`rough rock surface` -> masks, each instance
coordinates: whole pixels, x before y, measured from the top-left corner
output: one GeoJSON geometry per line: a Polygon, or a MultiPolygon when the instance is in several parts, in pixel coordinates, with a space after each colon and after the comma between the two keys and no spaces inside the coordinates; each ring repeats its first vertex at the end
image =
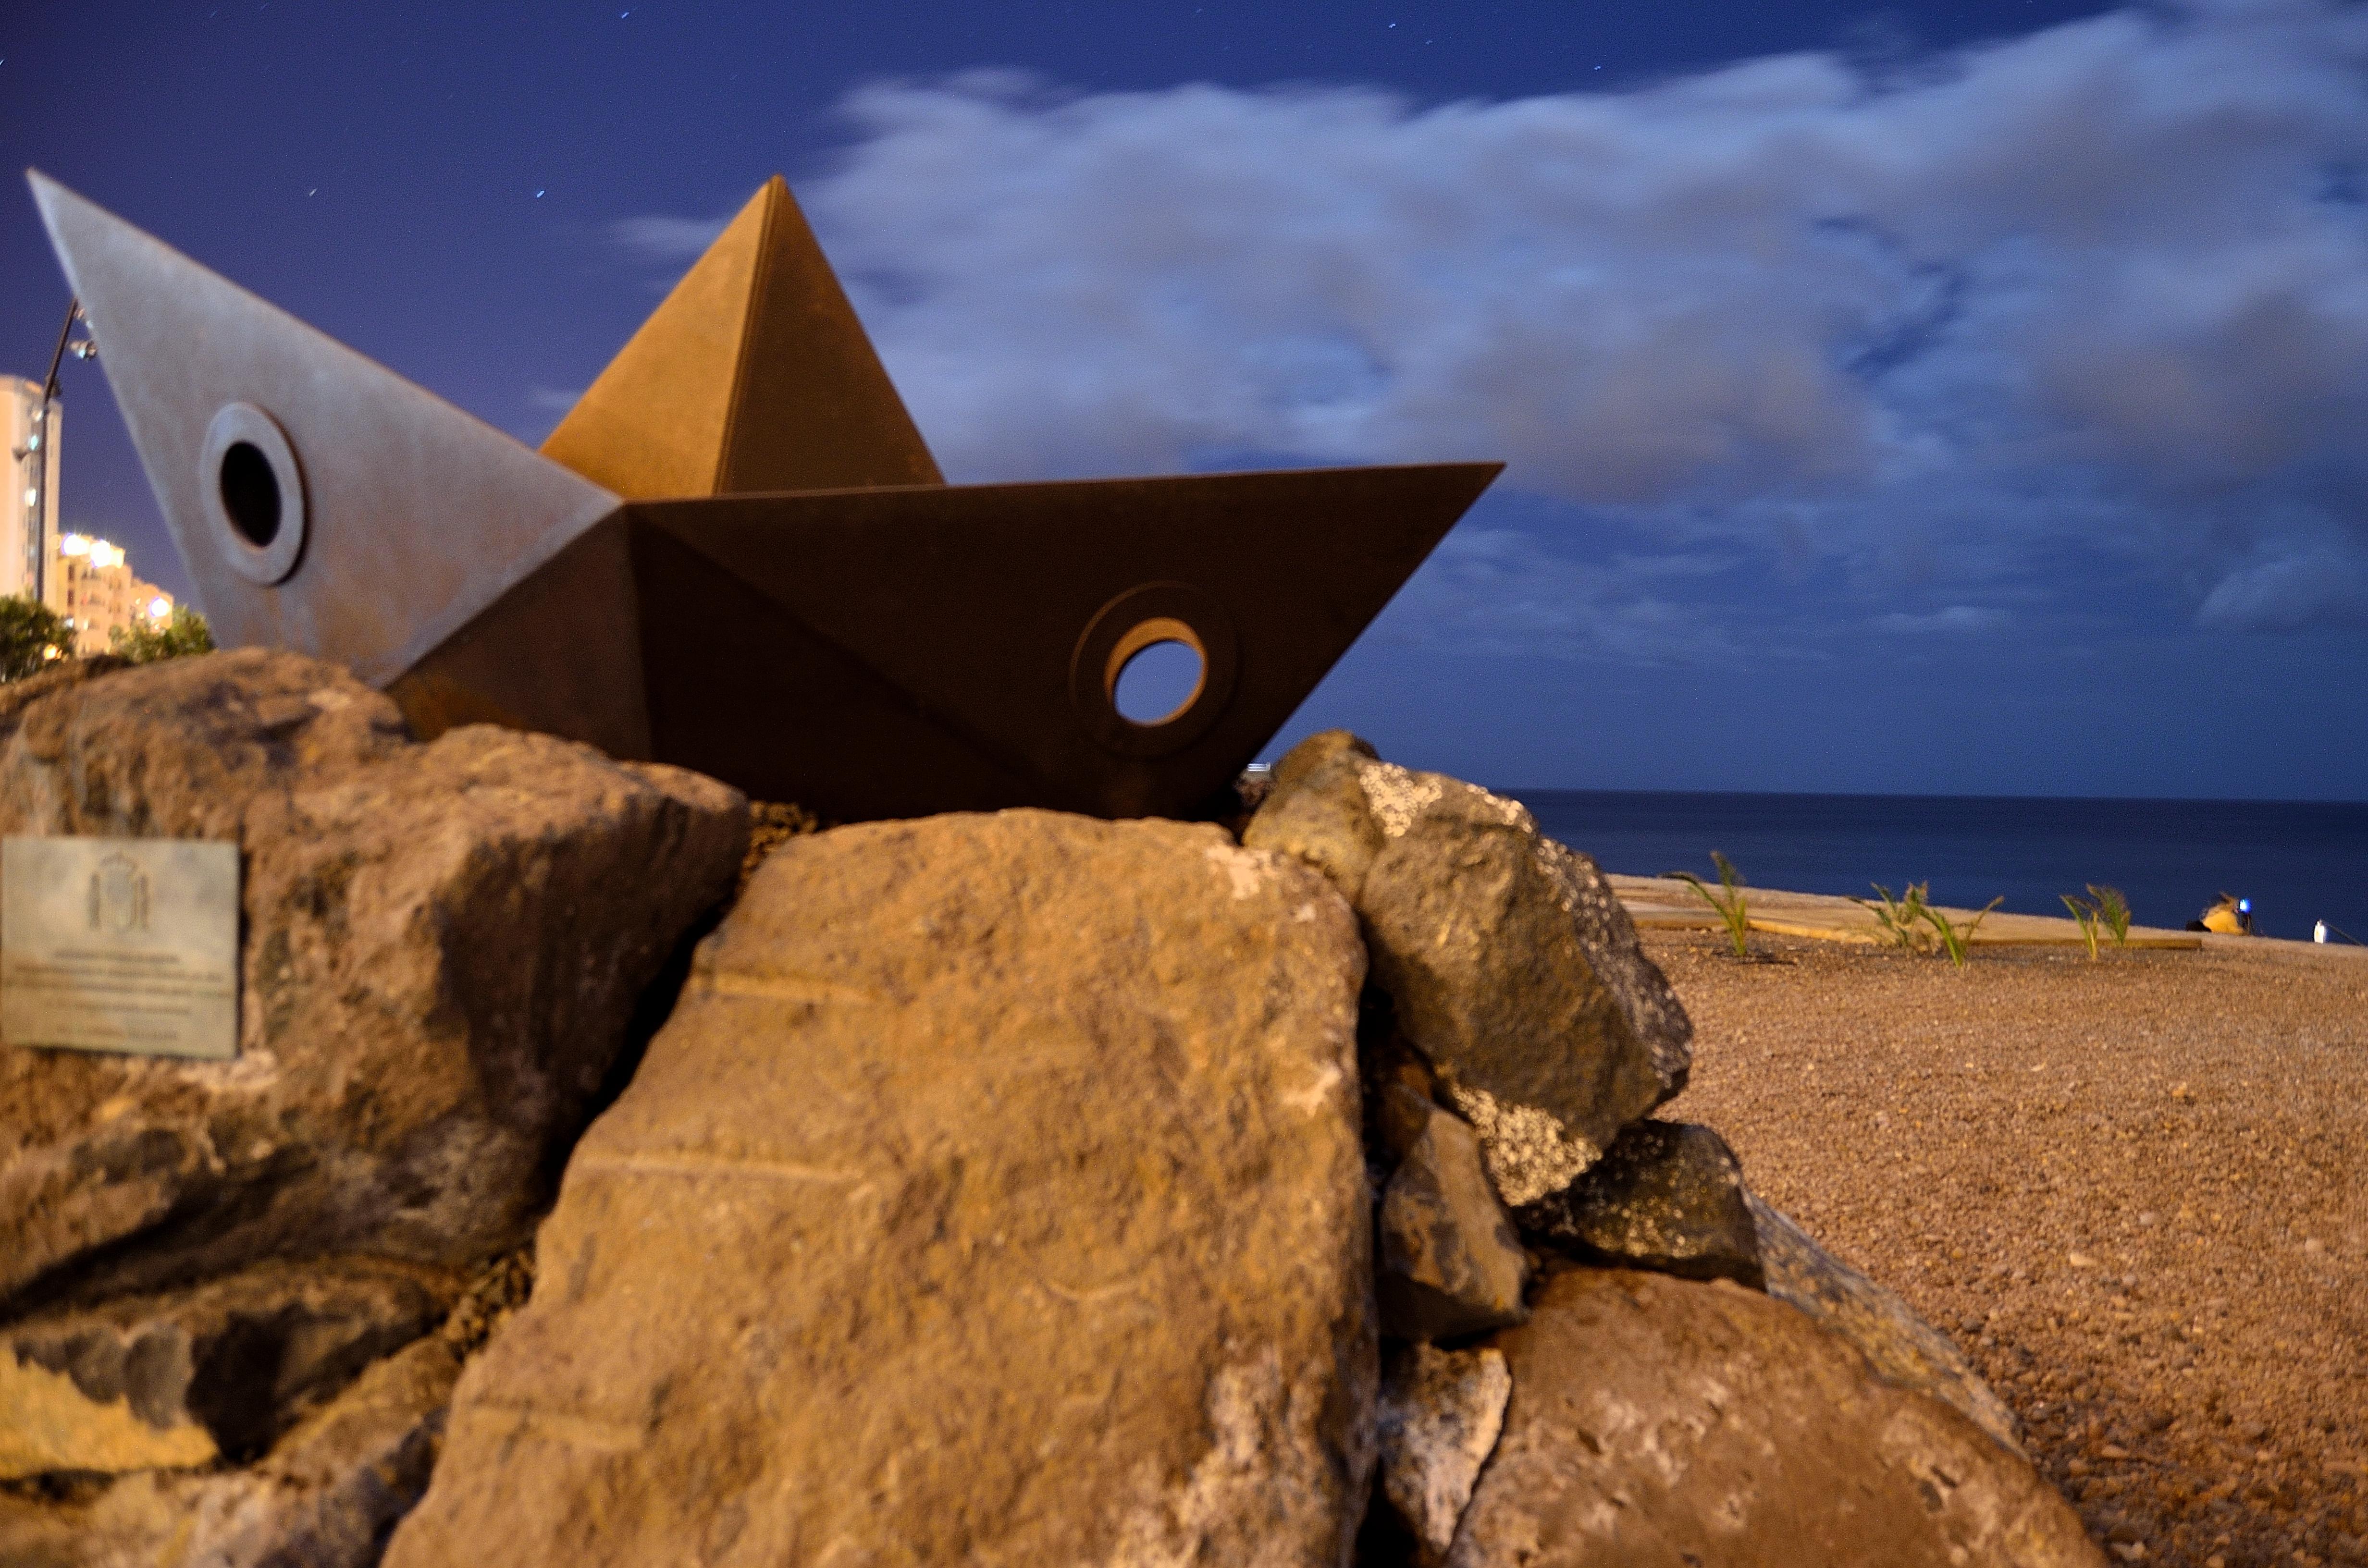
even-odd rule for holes
{"type": "Polygon", "coordinates": [[[459,1277],[414,1267],[356,1259],[305,1266],[272,1262],[196,1288],[36,1316],[0,1332],[0,1480],[56,1471],[119,1471],[159,1466],[189,1466],[258,1454],[309,1403],[342,1386],[370,1361],[418,1337],[450,1307],[459,1289],[459,1277]]]}
{"type": "Polygon", "coordinates": [[[1429,1568],[1443,1560],[1480,1471],[1497,1444],[1512,1383],[1504,1355],[1494,1347],[1448,1352],[1429,1345],[1412,1345],[1394,1353],[1385,1368],[1380,1402],[1380,1494],[1375,1506],[1391,1508],[1412,1538],[1416,1561],[1429,1568]]]}
{"type": "Polygon", "coordinates": [[[249,809],[260,795],[280,798],[411,749],[399,710],[342,667],[284,652],[248,649],[88,674],[78,666],[11,687],[0,703],[0,824],[9,835],[78,835],[241,839],[249,809]]]}
{"type": "Polygon", "coordinates": [[[289,1432],[258,1464],[219,1473],[150,1471],[126,1477],[78,1504],[45,1504],[0,1494],[0,1561],[12,1568],[373,1568],[392,1527],[426,1487],[460,1360],[441,1336],[430,1335],[366,1369],[337,1397],[289,1432]]]}
{"type": "Polygon", "coordinates": [[[1882,1381],[1852,1346],[1782,1303],[1724,1280],[1704,1284],[1651,1273],[1575,1267],[1552,1277],[1534,1298],[1531,1321],[1494,1341],[1507,1355],[1514,1388],[1501,1438],[1466,1510],[1448,1562],[1461,1568],[1799,1562],[1828,1568],[1896,1568],[1901,1564],[2089,1568],[2104,1562],[2067,1505],[2034,1471],[1943,1403],[1882,1381]]]}
{"type": "Polygon", "coordinates": [[[1522,1247],[1484,1171],[1476,1134],[1452,1113],[1430,1107],[1426,1124],[1386,1186],[1379,1217],[1380,1267],[1376,1283],[1383,1334],[1401,1340],[1432,1340],[1484,1332],[1520,1322],[1528,1267],[1522,1247]]]}
{"type": "Polygon", "coordinates": [[[359,1252],[457,1265],[516,1244],[549,1191],[554,1153],[575,1131],[624,1039],[639,995],[692,923],[730,891],[749,825],[737,793],[677,768],[621,764],[553,738],[479,727],[409,745],[392,703],[336,667],[283,652],[244,651],[160,663],[49,687],[0,710],[0,833],[235,838],[245,847],[239,1057],[222,1063],[19,1048],[0,1057],[0,1311],[165,1288],[268,1257],[359,1252]]]}
{"type": "Polygon", "coordinates": [[[1295,855],[1322,869],[1349,899],[1362,921],[1377,982],[1394,1002],[1397,1026],[1440,1074],[1451,1100],[1480,1133],[1490,1176],[1507,1204],[1519,1206],[1560,1189],[1599,1158],[1619,1129],[1679,1091],[1688,1074],[1690,1025],[1665,980],[1638,947],[1634,927],[1594,863],[1543,835],[1524,807],[1467,783],[1382,763],[1356,738],[1332,731],[1309,739],[1277,766],[1271,794],[1244,832],[1244,844],[1295,855]]]}
{"type": "Polygon", "coordinates": [[[1370,1481],[1376,1350],[1353,1029],[1364,963],[1350,912],[1327,882],[1291,860],[1241,848],[1215,827],[1011,812],[847,827],[782,844],[700,953],[681,1000],[625,1093],[580,1142],[538,1245],[536,1293],[464,1375],[433,1484],[393,1540],[389,1568],[501,1563],[1339,1563],[1370,1481]]]}
{"type": "Polygon", "coordinates": [[[1954,1407],[2011,1451],[2023,1453],[2019,1425],[2010,1410],[1987,1385],[1950,1337],[1920,1318],[1896,1294],[1832,1256],[1786,1216],[1753,1195],[1748,1198],[1766,1275],[1765,1289],[1852,1343],[1886,1381],[1930,1395],[1954,1407]]]}
{"type": "Polygon", "coordinates": [[[1385,1185],[1387,1173],[1403,1161],[1429,1129],[1438,1105],[1436,1076],[1418,1054],[1392,1030],[1383,1029],[1361,1062],[1371,1151],[1377,1157],[1383,1174],[1376,1185],[1385,1185]]]}
{"type": "Polygon", "coordinates": [[[1518,1216],[1523,1233],[1554,1244],[1582,1261],[1658,1271],[1698,1279],[1727,1278],[1758,1290],[1764,1280],[1754,1219],[1736,1158],[1717,1133],[1704,1126],[1645,1119],[1622,1131],[1600,1161],[1563,1191],[1528,1206],[1518,1216]]]}

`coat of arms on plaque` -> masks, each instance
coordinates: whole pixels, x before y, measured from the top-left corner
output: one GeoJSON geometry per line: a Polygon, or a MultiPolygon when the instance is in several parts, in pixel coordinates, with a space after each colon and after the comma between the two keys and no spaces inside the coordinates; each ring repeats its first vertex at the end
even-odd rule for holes
{"type": "Polygon", "coordinates": [[[104,858],[90,877],[88,892],[89,928],[117,936],[147,929],[149,922],[149,882],[145,872],[134,860],[119,852],[104,858]]]}

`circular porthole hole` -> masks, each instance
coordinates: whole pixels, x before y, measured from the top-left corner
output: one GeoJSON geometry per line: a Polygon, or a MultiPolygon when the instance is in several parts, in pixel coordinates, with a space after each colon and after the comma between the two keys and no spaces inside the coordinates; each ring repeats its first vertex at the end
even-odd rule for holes
{"type": "Polygon", "coordinates": [[[1180,715],[1199,694],[1204,676],[1204,660],[1200,650],[1182,641],[1170,638],[1149,642],[1127,658],[1117,676],[1110,697],[1120,714],[1131,723],[1146,727],[1164,723],[1180,715]]]}
{"type": "Polygon", "coordinates": [[[282,508],[279,484],[268,458],[254,443],[242,440],[229,445],[220,461],[219,484],[223,509],[239,534],[257,550],[268,547],[279,533],[282,508]]]}
{"type": "Polygon", "coordinates": [[[302,465],[286,431],[267,411],[252,403],[233,401],[220,407],[210,423],[193,477],[213,554],[235,574],[267,588],[283,582],[300,567],[310,532],[306,488],[302,465]]]}

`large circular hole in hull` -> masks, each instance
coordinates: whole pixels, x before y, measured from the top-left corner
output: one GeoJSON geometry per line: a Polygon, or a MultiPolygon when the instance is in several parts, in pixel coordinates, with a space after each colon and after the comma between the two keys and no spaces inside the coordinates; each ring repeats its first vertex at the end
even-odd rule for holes
{"type": "Polygon", "coordinates": [[[210,423],[199,455],[196,478],[206,533],[217,558],[239,577],[265,588],[281,583],[296,571],[306,550],[310,521],[303,470],[287,433],[268,412],[252,403],[233,401],[220,407],[210,423]]]}
{"type": "Polygon", "coordinates": [[[223,507],[239,534],[258,549],[268,548],[279,535],[281,517],[280,490],[268,460],[256,445],[243,440],[233,443],[224,452],[220,465],[219,486],[223,507]]]}

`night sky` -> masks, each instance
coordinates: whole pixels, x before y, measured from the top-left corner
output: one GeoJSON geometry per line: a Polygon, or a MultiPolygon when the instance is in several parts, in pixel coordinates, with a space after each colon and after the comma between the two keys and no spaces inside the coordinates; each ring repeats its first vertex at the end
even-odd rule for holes
{"type": "MultiPolygon", "coordinates": [[[[1507,473],[1283,733],[1348,723],[1393,758],[1505,786],[2362,800],[2368,782],[2368,8],[2282,0],[2116,10],[2044,0],[1881,8],[1854,3],[1319,5],[12,5],[0,23],[0,146],[520,440],[538,441],[729,214],[772,172],[788,175],[948,475],[955,482],[1323,463],[1502,458],[1507,473]]],[[[97,369],[66,368],[64,521],[126,544],[137,569],[179,592],[186,583],[97,369]]],[[[38,378],[54,344],[66,291],[22,184],[0,197],[0,369],[38,378]]]]}

